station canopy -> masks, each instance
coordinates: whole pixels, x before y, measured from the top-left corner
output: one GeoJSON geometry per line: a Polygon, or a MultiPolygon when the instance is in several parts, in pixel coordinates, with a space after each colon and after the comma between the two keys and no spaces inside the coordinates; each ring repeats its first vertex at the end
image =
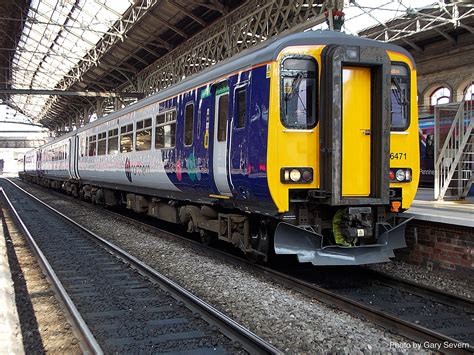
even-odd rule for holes
{"type": "MultiPolygon", "coordinates": [[[[36,88],[53,89],[71,70],[77,63],[81,61],[89,50],[94,47],[129,7],[131,3],[127,0],[101,0],[87,2],[64,0],[32,0],[27,17],[12,63],[12,80],[15,88],[22,89],[36,88]]],[[[49,97],[44,95],[17,95],[14,100],[15,105],[33,117],[37,118],[49,97]]]]}
{"type": "MultiPolygon", "coordinates": [[[[0,102],[14,108],[38,121],[50,120],[61,115],[68,102],[74,103],[78,100],[88,100],[87,92],[112,92],[133,81],[136,75],[165,55],[187,43],[193,36],[252,0],[42,0],[3,0],[0,10],[0,78],[0,102]],[[87,94],[85,98],[70,97],[63,100],[34,90],[61,90],[87,94]],[[27,95],[13,92],[20,89],[32,92],[27,95]]],[[[451,28],[459,28],[474,33],[474,29],[464,22],[474,18],[474,6],[471,1],[395,0],[345,0],[346,21],[343,31],[354,34],[360,34],[383,41],[398,41],[403,37],[403,43],[410,43],[410,37],[424,31],[437,29],[439,36],[451,28]],[[361,32],[371,26],[373,31],[361,32]]],[[[338,1],[306,0],[294,0],[295,7],[319,6],[338,1]]],[[[282,0],[266,0],[277,4],[286,2],[282,0]]],[[[257,7],[265,5],[265,0],[259,0],[257,7]]],[[[262,34],[248,33],[255,38],[262,34]]],[[[318,23],[324,23],[323,17],[318,23]]]]}

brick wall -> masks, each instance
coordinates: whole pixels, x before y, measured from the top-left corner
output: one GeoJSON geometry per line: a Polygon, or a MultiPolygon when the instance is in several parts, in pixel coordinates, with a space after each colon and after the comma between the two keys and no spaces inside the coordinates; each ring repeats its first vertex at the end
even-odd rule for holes
{"type": "Polygon", "coordinates": [[[414,220],[407,227],[406,240],[407,238],[407,248],[396,251],[396,256],[401,259],[409,263],[425,267],[431,270],[439,270],[448,272],[462,278],[468,276],[470,279],[474,270],[474,228],[451,225],[439,223],[414,220]]]}

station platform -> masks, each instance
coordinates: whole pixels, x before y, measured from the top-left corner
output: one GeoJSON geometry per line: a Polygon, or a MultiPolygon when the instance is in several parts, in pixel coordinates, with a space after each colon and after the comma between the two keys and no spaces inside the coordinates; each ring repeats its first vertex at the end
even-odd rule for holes
{"type": "Polygon", "coordinates": [[[407,225],[406,232],[407,247],[396,252],[397,258],[412,264],[425,267],[430,270],[439,270],[448,272],[453,277],[469,280],[473,280],[474,262],[474,197],[469,197],[461,201],[438,201],[434,199],[434,189],[420,188],[413,203],[411,208],[404,212],[402,216],[415,218],[407,225]]]}
{"type": "Polygon", "coordinates": [[[457,201],[438,201],[434,199],[434,193],[433,189],[425,188],[419,188],[414,201],[409,209],[403,213],[403,216],[413,217],[418,220],[441,223],[445,224],[468,227],[474,227],[474,196],[468,196],[465,200],[457,201]]]}
{"type": "Polygon", "coordinates": [[[15,299],[15,295],[11,273],[8,258],[6,244],[6,240],[3,233],[3,222],[0,218],[0,354],[24,354],[21,330],[19,318],[17,311],[15,299]]]}

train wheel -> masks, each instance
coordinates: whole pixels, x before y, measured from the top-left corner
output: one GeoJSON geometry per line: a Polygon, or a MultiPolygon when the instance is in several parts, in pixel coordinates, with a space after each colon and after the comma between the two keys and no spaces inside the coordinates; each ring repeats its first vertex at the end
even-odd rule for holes
{"type": "Polygon", "coordinates": [[[80,188],[78,195],[79,200],[83,201],[85,200],[84,193],[84,189],[82,188],[80,188]]]}
{"type": "Polygon", "coordinates": [[[270,242],[270,233],[269,222],[265,220],[261,220],[259,224],[258,229],[255,234],[252,234],[251,238],[251,242],[252,248],[258,253],[249,252],[251,253],[246,253],[247,258],[250,262],[255,263],[265,262],[267,260],[270,242]]]}
{"type": "Polygon", "coordinates": [[[211,245],[214,241],[215,240],[214,236],[201,229],[200,232],[200,239],[202,244],[207,246],[211,245]]]}

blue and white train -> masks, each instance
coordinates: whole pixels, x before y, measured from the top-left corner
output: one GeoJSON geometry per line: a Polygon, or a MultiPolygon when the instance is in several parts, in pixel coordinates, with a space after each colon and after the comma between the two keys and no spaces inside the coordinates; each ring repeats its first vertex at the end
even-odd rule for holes
{"type": "Polygon", "coordinates": [[[272,249],[279,254],[295,254],[301,262],[311,262],[316,265],[347,265],[389,261],[394,249],[404,247],[404,224],[392,220],[393,214],[409,207],[415,195],[419,176],[419,156],[415,65],[409,53],[398,46],[327,31],[301,33],[271,40],[210,68],[135,104],[103,117],[26,154],[22,178],[63,190],[80,198],[110,206],[122,204],[133,210],[170,222],[185,224],[190,232],[198,232],[206,243],[215,238],[228,241],[254,259],[266,259],[272,249]]]}

